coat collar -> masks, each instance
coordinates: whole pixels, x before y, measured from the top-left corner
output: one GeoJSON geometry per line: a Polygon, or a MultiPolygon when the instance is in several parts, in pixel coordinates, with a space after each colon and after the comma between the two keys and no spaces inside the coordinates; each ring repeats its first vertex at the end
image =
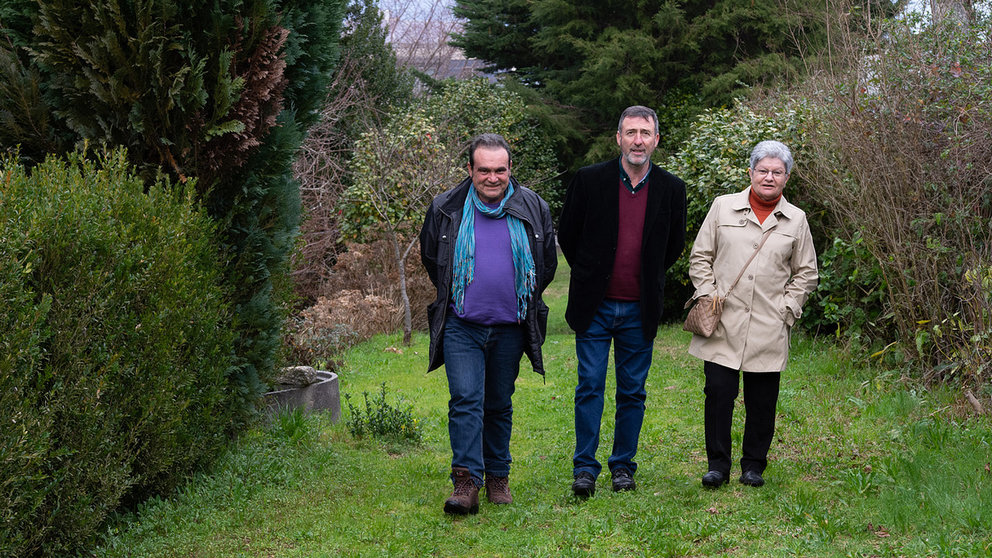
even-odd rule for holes
{"type": "MultiPolygon", "coordinates": [[[[784,192],[781,198],[771,213],[778,218],[795,219],[799,217],[797,208],[787,201],[784,192]]],[[[749,185],[745,190],[732,195],[732,208],[737,211],[745,211],[750,212],[751,210],[749,199],[751,188],[749,185]]]]}
{"type": "MultiPolygon", "coordinates": [[[[459,220],[463,209],[468,192],[468,189],[472,187],[471,177],[467,177],[455,187],[441,194],[437,205],[442,212],[453,218],[457,215],[459,220]]],[[[511,176],[510,180],[513,186],[514,191],[504,208],[508,211],[516,209],[517,201],[519,198],[522,186],[516,179],[511,176]]]]}

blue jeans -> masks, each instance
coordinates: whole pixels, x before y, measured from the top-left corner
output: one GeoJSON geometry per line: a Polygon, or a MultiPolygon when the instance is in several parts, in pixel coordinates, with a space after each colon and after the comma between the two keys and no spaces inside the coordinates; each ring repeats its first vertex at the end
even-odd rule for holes
{"type": "Polygon", "coordinates": [[[511,460],[509,445],[512,428],[512,398],[524,348],[524,331],[521,325],[478,325],[449,314],[445,325],[443,349],[450,396],[448,418],[449,437],[452,450],[452,467],[465,467],[480,487],[484,473],[493,476],[508,476],[511,460]]]}
{"type": "Polygon", "coordinates": [[[613,450],[608,462],[609,469],[625,468],[633,474],[636,470],[634,459],[644,416],[646,395],[645,385],[652,358],[653,340],[645,340],[642,331],[639,303],[610,300],[603,300],[588,330],[576,334],[576,354],[578,362],[578,381],[575,393],[575,423],[576,449],[573,458],[573,476],[584,471],[597,477],[602,468],[595,456],[599,444],[600,426],[604,405],[604,395],[610,346],[613,341],[616,376],[616,411],[613,450]]]}

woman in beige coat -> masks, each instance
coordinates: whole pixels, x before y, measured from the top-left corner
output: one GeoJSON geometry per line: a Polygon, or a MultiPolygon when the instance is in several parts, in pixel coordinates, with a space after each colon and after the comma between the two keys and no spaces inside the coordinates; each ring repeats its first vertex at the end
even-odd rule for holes
{"type": "Polygon", "coordinates": [[[785,199],[782,193],[793,166],[792,154],[785,145],[776,141],[762,141],[752,151],[748,173],[752,184],[742,192],[720,196],[714,200],[697,236],[691,252],[689,274],[695,288],[694,298],[715,293],[726,298],[720,324],[709,338],[694,334],[688,352],[704,361],[705,387],[705,437],[709,470],[702,478],[703,486],[716,488],[728,482],[731,465],[731,426],[735,400],[739,392],[739,372],[743,371],[744,401],[746,411],[742,453],[740,483],[760,487],[773,434],[780,379],[788,358],[790,329],[801,315],[803,305],[818,281],[816,257],[805,213],[785,199]],[[764,233],[770,230],[770,234],[729,295],[727,291],[759,244],[764,233]]]}

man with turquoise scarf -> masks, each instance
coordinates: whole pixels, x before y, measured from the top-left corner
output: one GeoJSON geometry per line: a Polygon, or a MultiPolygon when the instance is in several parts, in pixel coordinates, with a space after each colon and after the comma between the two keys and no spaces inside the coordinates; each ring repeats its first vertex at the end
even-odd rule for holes
{"type": "Polygon", "coordinates": [[[509,441],[512,428],[512,397],[522,355],[527,354],[535,372],[544,373],[541,346],[545,338],[548,310],[540,296],[554,277],[557,261],[551,215],[544,200],[512,179],[510,145],[498,134],[482,134],[471,141],[468,151],[468,177],[456,187],[436,197],[427,212],[420,236],[422,262],[437,290],[437,297],[428,307],[430,339],[429,371],[445,365],[450,394],[448,420],[454,491],[444,504],[446,514],[478,513],[480,488],[484,485],[489,502],[496,504],[512,503],[508,480],[510,461],[509,441]]]}

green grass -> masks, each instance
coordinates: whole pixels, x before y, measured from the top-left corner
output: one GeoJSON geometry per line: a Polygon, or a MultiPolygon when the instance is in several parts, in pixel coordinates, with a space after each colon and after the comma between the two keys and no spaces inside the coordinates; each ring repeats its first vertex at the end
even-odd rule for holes
{"type": "MultiPolygon", "coordinates": [[[[385,381],[388,401],[411,403],[424,436],[420,446],[351,437],[344,421],[330,425],[325,417],[286,413],[241,438],[212,473],[193,478],[173,499],[151,501],[114,524],[92,556],[330,556],[992,556],[992,449],[992,423],[986,418],[961,418],[950,390],[927,391],[884,371],[853,367],[842,353],[824,342],[796,337],[781,391],[777,427],[764,487],[753,489],[734,482],[716,491],[702,489],[699,480],[706,468],[703,444],[701,363],[685,353],[690,336],[674,325],[660,330],[650,377],[647,413],[638,455],[637,492],[612,494],[608,474],[601,476],[596,496],[584,501],[570,496],[575,356],[573,339],[563,319],[568,269],[562,269],[548,296],[552,312],[551,334],[545,346],[546,381],[523,365],[514,400],[512,505],[496,507],[483,500],[478,516],[448,517],[440,509],[450,490],[450,456],[446,426],[447,390],[443,370],[425,374],[427,337],[419,333],[411,347],[402,347],[400,335],[379,336],[347,353],[340,373],[341,391],[360,401],[363,391],[374,395],[385,381]]],[[[613,382],[609,384],[599,457],[604,463],[612,442],[613,382]]],[[[740,451],[741,405],[735,416],[734,450],[740,451]]]]}

